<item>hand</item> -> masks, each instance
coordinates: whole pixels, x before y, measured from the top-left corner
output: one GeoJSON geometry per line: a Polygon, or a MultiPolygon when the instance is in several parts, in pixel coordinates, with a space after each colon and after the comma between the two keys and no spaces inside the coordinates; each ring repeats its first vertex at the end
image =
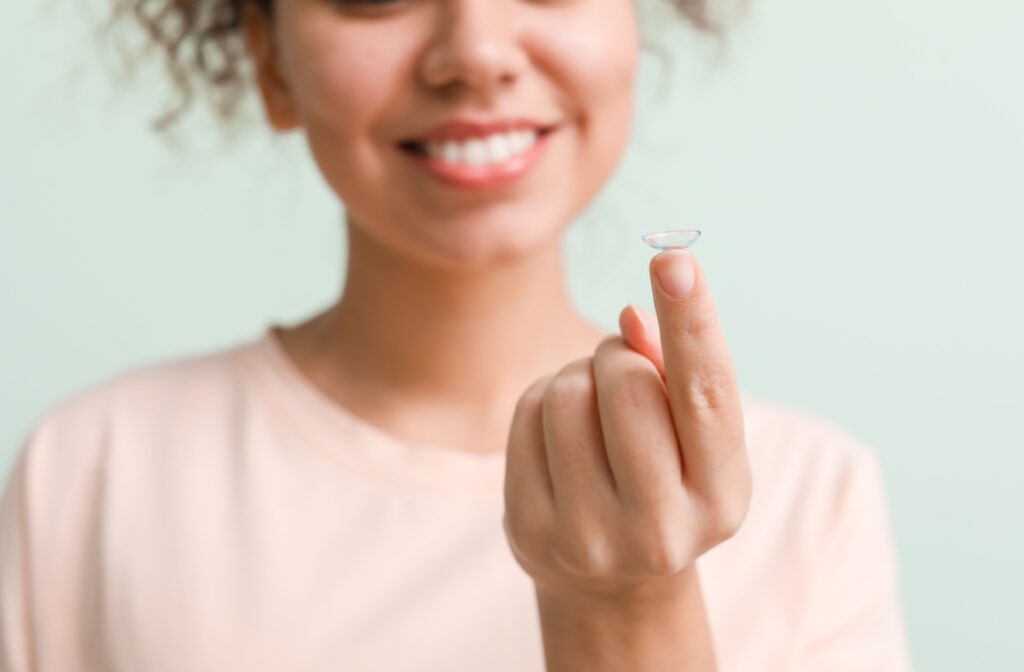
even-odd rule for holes
{"type": "Polygon", "coordinates": [[[538,593],[584,604],[594,600],[618,603],[671,599],[686,585],[687,570],[698,556],[737,533],[747,513],[752,488],[739,389],[731,360],[703,274],[692,253],[674,250],[657,254],[649,266],[658,321],[652,320],[628,306],[620,315],[621,336],[607,337],[592,355],[569,363],[557,373],[537,380],[519,398],[510,430],[506,463],[504,527],[515,558],[535,582],[538,593]],[[680,298],[665,291],[658,276],[686,278],[690,268],[693,288],[680,298]]]}

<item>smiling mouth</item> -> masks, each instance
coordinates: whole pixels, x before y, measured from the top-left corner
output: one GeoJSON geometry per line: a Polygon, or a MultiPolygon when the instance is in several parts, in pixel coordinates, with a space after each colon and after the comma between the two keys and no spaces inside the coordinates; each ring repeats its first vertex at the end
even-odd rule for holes
{"type": "Polygon", "coordinates": [[[415,155],[456,165],[469,166],[482,166],[502,164],[526,152],[545,136],[554,131],[556,127],[524,129],[496,133],[483,137],[470,138],[462,140],[406,141],[397,144],[402,150],[415,155]]]}

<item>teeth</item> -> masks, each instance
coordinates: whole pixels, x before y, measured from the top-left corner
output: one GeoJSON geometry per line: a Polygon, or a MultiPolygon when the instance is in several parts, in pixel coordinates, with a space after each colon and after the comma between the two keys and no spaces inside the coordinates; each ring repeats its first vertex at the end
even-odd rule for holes
{"type": "Polygon", "coordinates": [[[477,166],[503,163],[532,146],[536,142],[537,132],[530,130],[517,130],[508,132],[493,134],[485,138],[474,138],[467,141],[436,141],[425,143],[426,152],[431,157],[438,158],[449,163],[477,166]]]}
{"type": "Polygon", "coordinates": [[[460,146],[454,142],[446,142],[442,143],[428,143],[427,150],[429,155],[436,158],[440,155],[443,161],[451,163],[460,163],[462,154],[460,146]]]}
{"type": "Polygon", "coordinates": [[[464,152],[463,157],[466,163],[470,165],[481,165],[491,158],[488,151],[487,146],[483,141],[474,139],[467,142],[464,146],[464,152]]]}
{"type": "Polygon", "coordinates": [[[498,161],[503,161],[514,154],[512,146],[506,136],[498,134],[494,134],[486,139],[486,152],[487,156],[491,157],[498,161]]]}

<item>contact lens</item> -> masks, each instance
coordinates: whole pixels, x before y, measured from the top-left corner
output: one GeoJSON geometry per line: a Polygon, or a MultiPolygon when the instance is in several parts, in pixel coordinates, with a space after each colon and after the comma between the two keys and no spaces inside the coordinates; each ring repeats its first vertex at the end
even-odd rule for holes
{"type": "Polygon", "coordinates": [[[673,230],[645,234],[640,237],[645,243],[651,247],[659,250],[676,249],[684,249],[690,247],[697,241],[701,234],[701,230],[687,229],[673,230]]]}

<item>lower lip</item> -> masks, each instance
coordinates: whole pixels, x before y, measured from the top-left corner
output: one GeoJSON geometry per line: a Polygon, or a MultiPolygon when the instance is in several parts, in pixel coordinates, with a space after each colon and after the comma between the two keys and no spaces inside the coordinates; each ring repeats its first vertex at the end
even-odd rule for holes
{"type": "Polygon", "coordinates": [[[438,158],[415,154],[403,149],[398,150],[428,173],[449,184],[471,190],[482,190],[498,188],[513,183],[529,171],[540,159],[548,144],[549,138],[556,132],[552,130],[539,136],[531,147],[500,164],[479,165],[473,166],[446,162],[438,158]]]}

